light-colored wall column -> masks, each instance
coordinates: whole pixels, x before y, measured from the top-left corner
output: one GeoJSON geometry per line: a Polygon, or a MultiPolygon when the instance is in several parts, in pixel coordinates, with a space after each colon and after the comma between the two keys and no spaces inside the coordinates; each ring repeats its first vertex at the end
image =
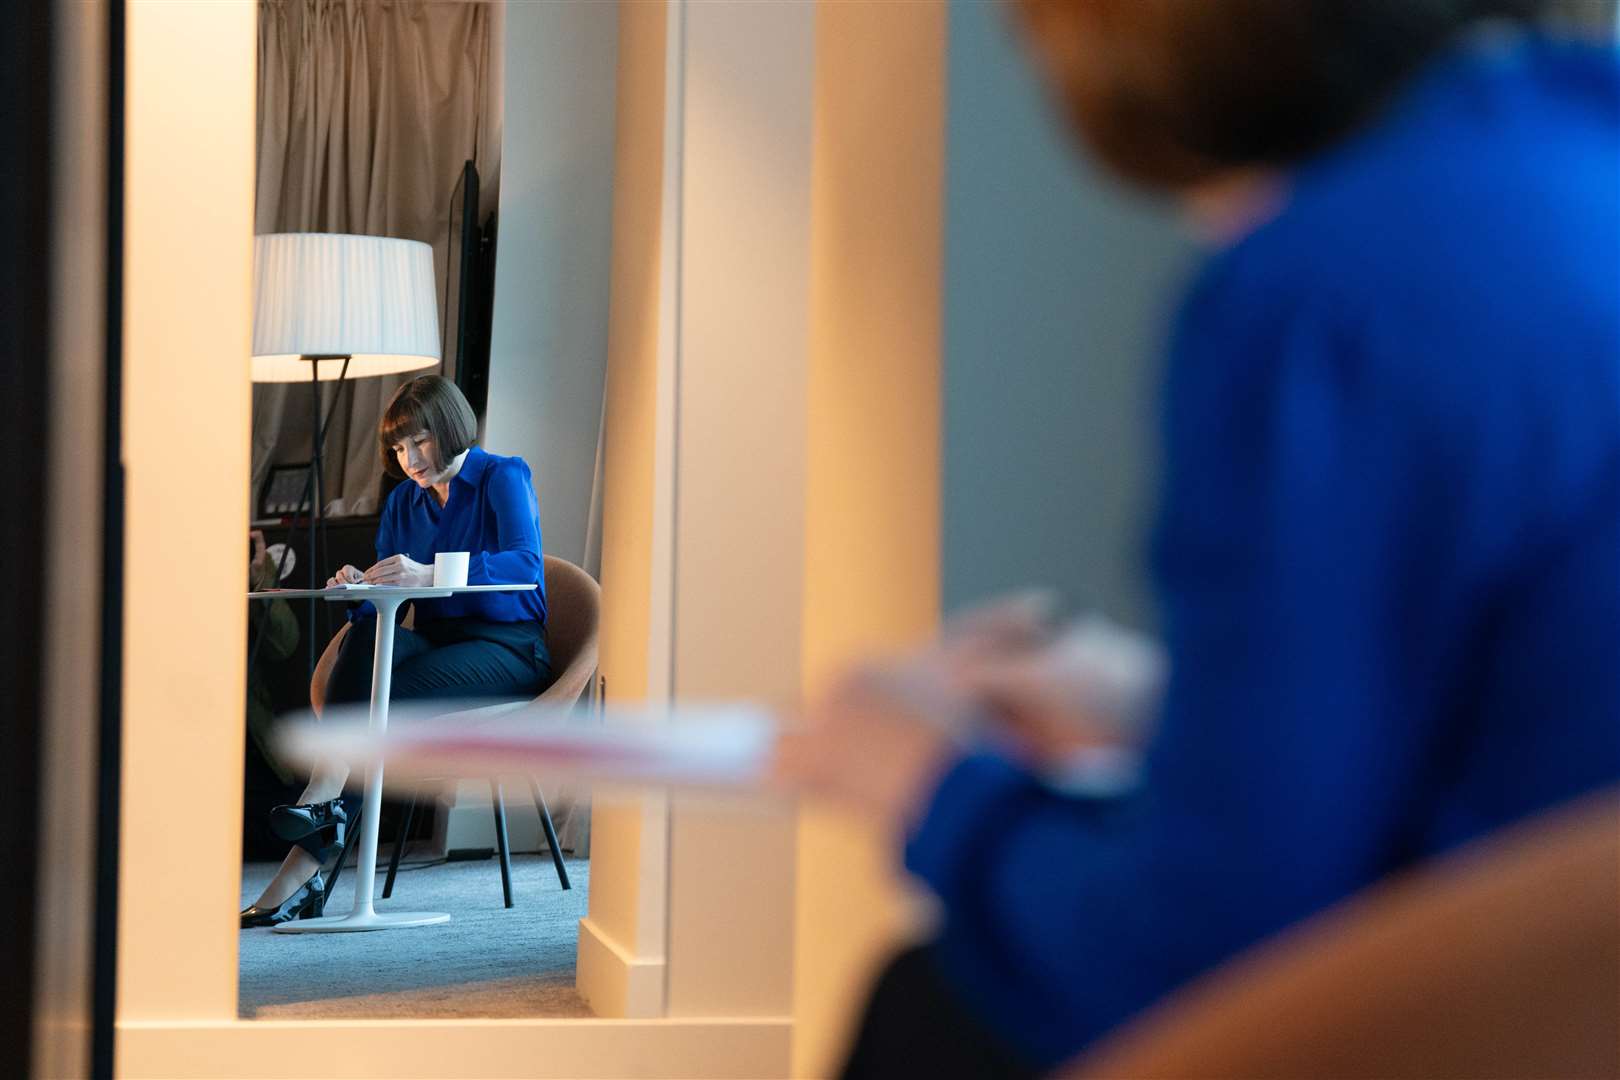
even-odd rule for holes
{"type": "MultiPolygon", "coordinates": [[[[662,298],[672,290],[678,171],[666,166],[666,147],[678,147],[679,5],[649,0],[622,6],[618,29],[618,101],[615,132],[614,242],[606,388],[604,527],[602,556],[603,612],[599,666],[611,701],[667,700],[669,689],[669,522],[671,499],[674,354],[673,318],[662,298]]],[[[667,831],[667,809],[659,797],[614,797],[598,792],[593,804],[592,883],[588,915],[581,925],[576,985],[598,1015],[648,1017],[664,1012],[667,831]]]]}
{"type": "Polygon", "coordinates": [[[246,3],[132,2],[127,5],[127,67],[124,310],[124,460],[127,472],[124,626],[123,747],[118,987],[119,1021],[235,1017],[245,673],[251,296],[255,119],[255,7],[246,3]]]}
{"type": "MultiPolygon", "coordinates": [[[[746,697],[788,703],[798,696],[802,594],[813,8],[808,3],[627,5],[621,12],[621,89],[613,312],[610,350],[603,580],[607,609],[602,660],[610,701],[746,697]]],[[[635,972],[667,957],[662,1007],[670,1017],[735,1016],[774,1018],[785,1029],[790,1009],[794,857],[789,816],[679,800],[667,823],[667,880],[652,874],[659,838],[647,805],[599,806],[593,834],[593,899],[582,933],[579,983],[598,1008],[628,1001],[635,972]],[[662,957],[639,931],[666,880],[669,905],[662,957]],[[604,866],[613,874],[613,892],[603,891],[604,866]]]]}
{"type": "MultiPolygon", "coordinates": [[[[805,692],[813,694],[836,669],[861,655],[917,642],[936,626],[940,605],[940,303],[946,12],[943,4],[823,4],[817,13],[808,444],[803,672],[805,692]]],[[[860,822],[810,807],[800,816],[796,921],[794,1076],[832,1075],[874,968],[916,921],[894,869],[897,840],[860,822]]]]}
{"type": "MultiPolygon", "coordinates": [[[[753,3],[715,0],[686,6],[679,326],[673,686],[682,700],[748,698],[786,705],[798,700],[803,593],[807,333],[814,6],[808,2],[753,3]]],[[[793,848],[791,815],[682,799],[674,802],[671,839],[669,1015],[788,1015],[791,1007],[793,848]]]]}

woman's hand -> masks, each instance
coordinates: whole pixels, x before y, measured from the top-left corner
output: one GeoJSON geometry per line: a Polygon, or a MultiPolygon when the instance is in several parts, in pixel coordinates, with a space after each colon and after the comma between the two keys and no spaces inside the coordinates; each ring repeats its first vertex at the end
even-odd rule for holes
{"type": "Polygon", "coordinates": [[[252,551],[249,574],[250,589],[261,591],[275,589],[279,584],[274,563],[269,559],[266,538],[261,530],[253,529],[249,534],[252,551]]]}
{"type": "Polygon", "coordinates": [[[908,683],[896,669],[873,666],[851,672],[806,711],[801,729],[785,732],[778,740],[774,770],[778,781],[790,788],[810,792],[891,821],[914,824],[921,815],[932,790],[959,752],[956,711],[951,703],[908,683]]]}
{"type": "Polygon", "coordinates": [[[433,585],[433,567],[415,561],[404,555],[394,555],[379,561],[364,573],[364,581],[374,585],[387,585],[409,587],[424,587],[433,585]]]}
{"type": "Polygon", "coordinates": [[[333,576],[329,578],[326,584],[327,589],[347,584],[359,583],[364,580],[365,575],[360,569],[346,563],[333,576]]]}
{"type": "Polygon", "coordinates": [[[1152,643],[1095,619],[1056,633],[1042,598],[1034,595],[980,609],[948,622],[939,641],[897,661],[855,669],[807,710],[802,728],[780,739],[775,772],[784,783],[915,825],[935,784],[968,741],[990,739],[1034,769],[1063,765],[1077,750],[1137,743],[1143,736],[1163,679],[1163,656],[1152,643]]]}
{"type": "Polygon", "coordinates": [[[1079,752],[1105,747],[1135,747],[1146,740],[1158,708],[1169,665],[1161,647],[1151,640],[1096,616],[1077,622],[1036,647],[1000,652],[969,664],[962,676],[964,691],[978,702],[999,739],[1023,760],[1036,767],[1060,765],[1079,752]]]}
{"type": "Polygon", "coordinates": [[[971,612],[948,623],[939,641],[892,662],[860,666],[844,676],[805,712],[802,728],[784,733],[778,742],[775,773],[785,785],[815,793],[900,823],[915,824],[940,777],[983,724],[982,704],[973,690],[973,669],[990,659],[1025,652],[1046,636],[1047,599],[1028,595],[971,612]]]}

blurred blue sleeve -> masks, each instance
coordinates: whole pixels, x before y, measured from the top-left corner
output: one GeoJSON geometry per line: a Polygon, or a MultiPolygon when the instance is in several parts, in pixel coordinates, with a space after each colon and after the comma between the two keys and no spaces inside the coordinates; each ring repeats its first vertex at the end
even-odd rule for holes
{"type": "Polygon", "coordinates": [[[1175,349],[1166,412],[1166,486],[1153,553],[1173,671],[1139,793],[1111,804],[1055,795],[1025,771],[991,754],[969,755],[945,776],[906,851],[906,863],[944,902],[939,958],[956,991],[1042,1066],[1055,1065],[1166,992],[1243,947],[1357,888],[1381,871],[1425,737],[1427,648],[1407,649],[1403,630],[1424,634],[1448,616],[1435,610],[1413,619],[1403,581],[1445,571],[1420,560],[1433,549],[1407,527],[1422,486],[1409,425],[1366,380],[1358,342],[1339,333],[1332,318],[1247,303],[1268,313],[1258,327],[1213,311],[1175,349]]]}

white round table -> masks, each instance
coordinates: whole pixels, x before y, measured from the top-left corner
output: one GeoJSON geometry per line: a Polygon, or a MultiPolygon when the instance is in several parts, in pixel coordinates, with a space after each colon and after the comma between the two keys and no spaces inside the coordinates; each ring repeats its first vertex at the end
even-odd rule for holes
{"type": "MultiPolygon", "coordinates": [[[[444,597],[464,593],[535,590],[535,584],[499,584],[451,587],[386,587],[276,590],[248,593],[251,600],[320,598],[332,602],[372,602],[378,613],[368,728],[379,735],[387,726],[396,620],[400,605],[410,600],[444,597]]],[[[361,844],[357,866],[354,904],[349,914],[290,921],[273,927],[277,933],[357,932],[429,925],[451,921],[448,913],[413,911],[376,911],[373,903],[382,790],[383,766],[380,760],[367,771],[361,814],[361,844]]]]}

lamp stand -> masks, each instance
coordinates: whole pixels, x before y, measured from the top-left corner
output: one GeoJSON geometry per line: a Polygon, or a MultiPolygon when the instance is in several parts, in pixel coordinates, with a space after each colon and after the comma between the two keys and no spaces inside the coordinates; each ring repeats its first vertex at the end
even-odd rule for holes
{"type": "MultiPolygon", "coordinates": [[[[313,590],[321,587],[318,576],[317,534],[322,555],[325,548],[323,454],[327,428],[340,400],[351,356],[342,354],[317,354],[302,357],[311,365],[311,467],[309,489],[311,496],[308,526],[308,587],[313,590]],[[322,418],[319,368],[321,360],[343,360],[332,406],[322,418]]],[[[308,675],[313,680],[318,654],[316,644],[316,602],[312,599],[309,604],[307,635],[308,675]]]]}

